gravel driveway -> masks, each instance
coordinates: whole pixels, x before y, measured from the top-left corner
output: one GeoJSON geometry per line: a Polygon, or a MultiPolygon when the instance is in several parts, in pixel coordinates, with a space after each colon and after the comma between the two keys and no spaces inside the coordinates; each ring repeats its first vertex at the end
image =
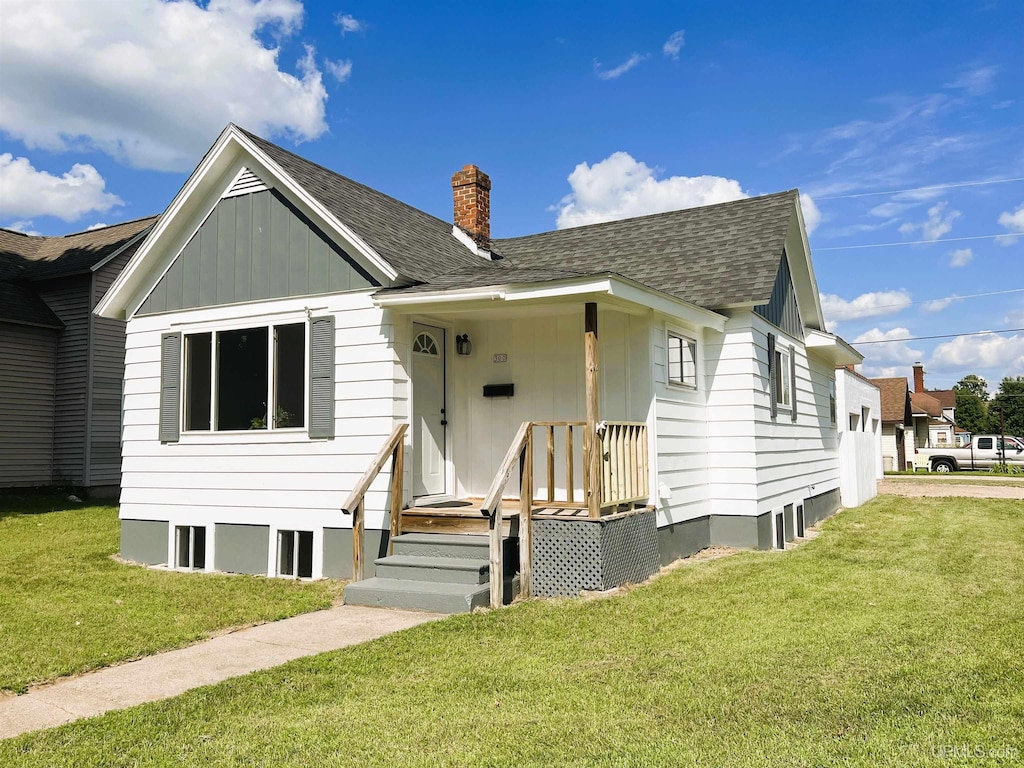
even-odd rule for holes
{"type": "Polygon", "coordinates": [[[1012,499],[1024,500],[1024,484],[1018,487],[1001,485],[967,484],[946,480],[909,477],[905,479],[899,478],[887,477],[878,482],[878,494],[889,494],[910,497],[962,497],[1012,499]]]}

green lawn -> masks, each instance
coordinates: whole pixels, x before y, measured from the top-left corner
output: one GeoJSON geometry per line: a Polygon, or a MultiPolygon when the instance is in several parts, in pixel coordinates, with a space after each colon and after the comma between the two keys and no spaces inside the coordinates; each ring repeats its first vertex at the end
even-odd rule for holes
{"type": "Polygon", "coordinates": [[[335,582],[300,583],[251,577],[164,572],[118,563],[110,557],[118,551],[118,523],[116,507],[77,504],[52,497],[0,494],[0,690],[22,691],[29,684],[188,644],[226,628],[272,620],[329,606],[341,590],[335,582]]]}
{"type": "Polygon", "coordinates": [[[611,599],[530,602],[507,609],[428,624],[368,644],[307,659],[156,703],[0,743],[0,764],[28,766],[77,765],[461,765],[752,766],[1017,765],[1024,755],[1024,503],[986,500],[914,500],[885,497],[826,522],[821,537],[787,553],[748,553],[682,566],[646,586],[611,599]],[[940,757],[943,744],[985,751],[986,757],[955,761],[940,757]]]}

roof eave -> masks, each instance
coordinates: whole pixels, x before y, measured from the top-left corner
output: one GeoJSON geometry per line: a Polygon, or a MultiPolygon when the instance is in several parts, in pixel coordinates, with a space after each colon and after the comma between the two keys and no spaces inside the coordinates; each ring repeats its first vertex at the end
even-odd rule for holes
{"type": "Polygon", "coordinates": [[[506,283],[469,289],[429,291],[412,294],[392,293],[374,295],[373,300],[377,306],[398,309],[407,307],[421,309],[426,305],[442,305],[484,300],[512,302],[534,300],[551,300],[575,296],[604,294],[630,304],[637,304],[652,310],[680,318],[697,326],[711,328],[720,332],[725,329],[726,317],[683,300],[672,297],[614,273],[603,273],[594,275],[533,283],[506,283]]]}

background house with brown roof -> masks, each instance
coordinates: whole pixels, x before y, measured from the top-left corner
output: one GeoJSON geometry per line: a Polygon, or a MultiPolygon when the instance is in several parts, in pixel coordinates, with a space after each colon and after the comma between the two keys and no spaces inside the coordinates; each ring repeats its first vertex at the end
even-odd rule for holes
{"type": "Polygon", "coordinates": [[[969,441],[970,435],[955,426],[956,391],[952,389],[942,390],[926,390],[925,385],[925,373],[923,364],[919,362],[913,365],[914,379],[914,390],[912,397],[915,421],[915,441],[918,447],[937,447],[955,444],[964,445],[969,441]]]}
{"type": "Polygon", "coordinates": [[[870,379],[879,388],[881,397],[882,430],[881,434],[883,470],[890,471],[906,469],[908,460],[912,462],[914,443],[913,413],[909,386],[906,377],[870,379]]]}
{"type": "Polygon", "coordinates": [[[136,250],[156,219],[151,217],[60,237],[41,237],[0,228],[0,462],[0,487],[64,484],[90,488],[92,492],[116,489],[120,481],[121,394],[125,355],[125,322],[97,317],[91,312],[136,250]]]}

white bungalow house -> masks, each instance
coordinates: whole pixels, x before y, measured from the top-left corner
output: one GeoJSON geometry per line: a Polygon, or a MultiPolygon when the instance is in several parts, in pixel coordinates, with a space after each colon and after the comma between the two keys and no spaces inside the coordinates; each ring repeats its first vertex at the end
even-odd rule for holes
{"type": "Polygon", "coordinates": [[[643,578],[659,565],[713,544],[777,548],[840,506],[840,473],[835,366],[861,362],[861,355],[825,329],[797,191],[710,206],[509,239],[490,238],[489,177],[470,165],[453,176],[454,226],[228,125],[98,307],[100,316],[127,319],[121,508],[121,555],[141,563],[291,577],[353,577],[346,600],[466,611],[518,589],[527,594],[563,594],[643,578]]]}

